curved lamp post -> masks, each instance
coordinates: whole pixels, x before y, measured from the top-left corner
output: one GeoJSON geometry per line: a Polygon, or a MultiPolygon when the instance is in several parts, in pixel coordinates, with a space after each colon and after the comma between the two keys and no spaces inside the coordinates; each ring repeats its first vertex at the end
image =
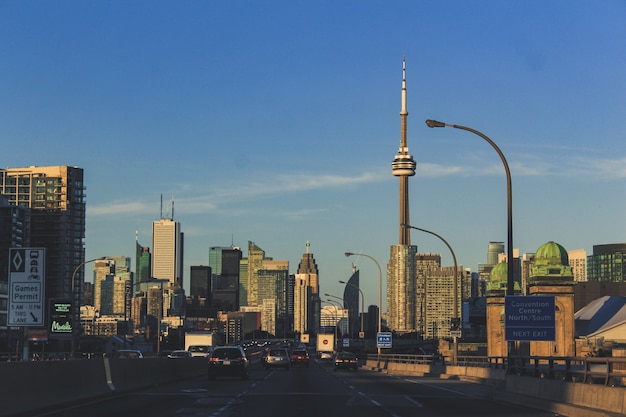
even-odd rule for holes
{"type": "MultiPolygon", "coordinates": [[[[382,274],[380,265],[376,259],[366,254],[361,253],[357,254],[350,252],[346,252],[343,254],[347,257],[354,256],[354,255],[363,256],[370,259],[370,260],[374,261],[378,269],[379,275],[379,295],[378,316],[378,334],[380,334],[382,330],[382,274]]],[[[380,347],[377,347],[378,355],[380,358],[380,347]]]]}
{"type": "MultiPolygon", "coordinates": [[[[325,302],[332,305],[335,309],[336,314],[334,314],[329,311],[328,314],[330,314],[334,321],[334,330],[335,340],[334,347],[335,351],[338,351],[339,342],[338,339],[338,329],[340,321],[339,316],[338,317],[339,312],[338,308],[343,310],[343,307],[336,301],[330,299],[326,299],[325,302]]],[[[329,294],[324,294],[327,296],[336,297],[329,294]]],[[[324,312],[326,310],[321,310],[324,312]]]]}
{"type": "MultiPolygon", "coordinates": [[[[459,283],[460,279],[458,273],[457,259],[453,250],[446,240],[441,236],[434,232],[407,224],[403,224],[403,226],[430,234],[435,236],[441,240],[448,248],[451,253],[453,259],[454,267],[454,307],[453,320],[457,323],[459,322],[458,309],[459,311],[458,296],[458,291],[459,283]]],[[[457,336],[455,335],[453,336],[454,344],[454,356],[453,360],[455,366],[457,361],[458,351],[457,336]]]]}
{"type": "Polygon", "coordinates": [[[482,133],[474,129],[464,126],[446,123],[428,119],[425,124],[430,128],[441,127],[452,127],[457,129],[466,130],[479,136],[490,144],[497,152],[501,159],[505,169],[507,185],[507,223],[508,227],[507,232],[507,288],[506,295],[514,295],[513,255],[513,234],[512,211],[512,186],[510,170],[506,159],[504,155],[497,145],[488,137],[482,133]]]}
{"type": "Polygon", "coordinates": [[[341,284],[343,284],[351,286],[359,291],[361,296],[361,312],[360,329],[360,333],[364,335],[364,296],[362,291],[357,285],[341,280],[337,281],[341,284]]]}
{"type": "Polygon", "coordinates": [[[101,257],[81,262],[74,270],[72,275],[71,282],[72,306],[72,316],[73,324],[72,322],[71,354],[70,358],[74,359],[75,349],[76,329],[80,324],[80,298],[81,297],[76,297],[75,288],[75,282],[76,276],[81,267],[89,263],[94,262],[99,260],[103,260],[108,259],[105,257],[101,257]],[[79,320],[75,320],[78,316],[79,320]],[[78,303],[76,303],[77,299],[78,298],[78,303]]]}

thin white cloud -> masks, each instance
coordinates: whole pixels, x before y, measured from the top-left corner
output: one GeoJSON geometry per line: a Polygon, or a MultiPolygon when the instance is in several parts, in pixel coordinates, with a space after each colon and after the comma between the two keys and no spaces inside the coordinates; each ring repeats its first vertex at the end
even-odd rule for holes
{"type": "MultiPolygon", "coordinates": [[[[231,202],[242,201],[267,196],[326,189],[335,189],[356,185],[388,181],[392,178],[390,170],[375,170],[351,176],[343,175],[333,175],[301,174],[269,176],[264,180],[233,182],[219,188],[202,191],[202,187],[190,183],[179,189],[182,194],[193,193],[194,197],[177,196],[174,202],[187,214],[197,214],[220,211],[220,205],[231,202]]],[[[552,176],[583,177],[587,179],[611,180],[626,178],[626,158],[611,159],[575,158],[564,158],[551,162],[527,156],[523,161],[509,162],[512,176],[552,176]]],[[[476,160],[466,165],[445,165],[434,163],[417,163],[416,176],[431,178],[453,176],[472,176],[503,175],[503,167],[501,163],[480,164],[476,160]]],[[[137,200],[135,196],[133,201],[96,205],[88,205],[88,216],[117,216],[154,211],[154,202],[137,200]]],[[[308,214],[303,212],[292,212],[288,217],[297,218],[308,214]]]]}
{"type": "MultiPolygon", "coordinates": [[[[351,185],[384,181],[389,179],[389,172],[384,173],[372,171],[353,176],[304,174],[288,175],[279,175],[275,177],[270,177],[265,181],[259,181],[231,183],[224,187],[206,191],[204,195],[197,185],[189,184],[179,187],[179,192],[185,193],[193,191],[194,197],[177,196],[174,201],[178,207],[183,207],[186,214],[206,213],[219,210],[219,204],[226,202],[247,200],[263,196],[306,191],[318,189],[338,188],[351,185]]],[[[88,205],[88,215],[93,216],[99,216],[120,215],[154,211],[154,202],[133,201],[98,205],[88,205]]]]}
{"type": "Polygon", "coordinates": [[[154,204],[149,204],[145,202],[135,201],[130,201],[126,202],[119,202],[102,205],[87,205],[88,214],[91,215],[99,216],[128,214],[145,212],[153,209],[154,204]]]}

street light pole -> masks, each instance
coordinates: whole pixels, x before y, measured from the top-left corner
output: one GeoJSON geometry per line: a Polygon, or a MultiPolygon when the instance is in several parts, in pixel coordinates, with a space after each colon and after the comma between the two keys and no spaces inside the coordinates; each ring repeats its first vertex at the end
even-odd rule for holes
{"type": "Polygon", "coordinates": [[[339,280],[339,283],[351,286],[355,288],[360,292],[361,298],[361,312],[360,329],[360,333],[363,334],[364,332],[364,296],[362,290],[356,285],[349,282],[344,282],[346,281],[339,280]]]}
{"type": "Polygon", "coordinates": [[[512,210],[512,184],[510,171],[508,163],[504,155],[498,146],[488,137],[482,133],[474,129],[464,126],[446,123],[429,119],[425,121],[429,128],[442,127],[446,127],[446,126],[468,131],[479,136],[490,144],[498,154],[503,163],[506,175],[507,187],[507,286],[506,295],[514,295],[513,252],[513,233],[512,210]]]}
{"type": "Polygon", "coordinates": [[[76,329],[80,324],[80,296],[76,297],[75,287],[75,283],[76,275],[80,268],[89,263],[94,262],[100,260],[105,260],[107,257],[101,257],[81,262],[74,270],[72,275],[71,282],[72,308],[72,321],[71,348],[71,358],[74,359],[75,349],[76,329]]]}
{"type": "MultiPolygon", "coordinates": [[[[335,341],[334,346],[335,352],[339,352],[338,330],[339,325],[340,321],[339,316],[339,309],[343,310],[343,308],[338,302],[333,300],[327,299],[326,302],[332,305],[335,309],[336,314],[334,316],[333,314],[335,325],[334,324],[335,341]],[[338,310],[337,308],[338,306],[339,308],[338,310]]],[[[338,298],[329,294],[324,294],[327,296],[338,298]]]]}
{"type": "MultiPolygon", "coordinates": [[[[446,240],[441,236],[434,232],[407,224],[403,224],[403,226],[420,231],[433,235],[443,241],[448,248],[451,253],[453,259],[454,267],[454,309],[453,318],[456,324],[458,322],[459,318],[458,290],[460,282],[458,271],[457,260],[454,252],[452,248],[446,240]]],[[[453,337],[454,345],[454,351],[453,364],[456,365],[458,353],[458,346],[456,333],[453,337]]]]}
{"type": "MultiPolygon", "coordinates": [[[[382,274],[380,265],[376,259],[366,254],[361,253],[357,254],[350,252],[346,252],[343,254],[347,257],[356,255],[363,256],[370,259],[375,262],[378,269],[379,275],[379,295],[378,316],[378,334],[380,334],[382,330],[382,274]]],[[[378,356],[380,359],[380,349],[377,342],[377,350],[378,356]]]]}

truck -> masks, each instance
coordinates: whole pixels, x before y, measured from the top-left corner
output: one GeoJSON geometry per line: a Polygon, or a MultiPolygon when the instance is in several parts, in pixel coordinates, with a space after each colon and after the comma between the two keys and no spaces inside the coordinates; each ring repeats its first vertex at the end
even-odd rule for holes
{"type": "Polygon", "coordinates": [[[225,339],[223,333],[215,332],[187,332],[185,335],[185,350],[190,351],[193,356],[202,356],[204,357],[209,356],[215,346],[223,345],[225,339]]]}
{"type": "Polygon", "coordinates": [[[317,354],[320,359],[332,359],[334,351],[334,347],[335,343],[334,334],[325,334],[321,333],[317,335],[317,354]]]}

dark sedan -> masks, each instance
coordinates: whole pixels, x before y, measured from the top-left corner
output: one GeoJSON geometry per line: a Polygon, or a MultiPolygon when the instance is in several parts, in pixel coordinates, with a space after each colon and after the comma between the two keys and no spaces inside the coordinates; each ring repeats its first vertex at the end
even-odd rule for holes
{"type": "Polygon", "coordinates": [[[334,371],[343,370],[349,370],[358,371],[358,362],[355,354],[350,352],[338,352],[335,358],[334,363],[334,371]]]}

